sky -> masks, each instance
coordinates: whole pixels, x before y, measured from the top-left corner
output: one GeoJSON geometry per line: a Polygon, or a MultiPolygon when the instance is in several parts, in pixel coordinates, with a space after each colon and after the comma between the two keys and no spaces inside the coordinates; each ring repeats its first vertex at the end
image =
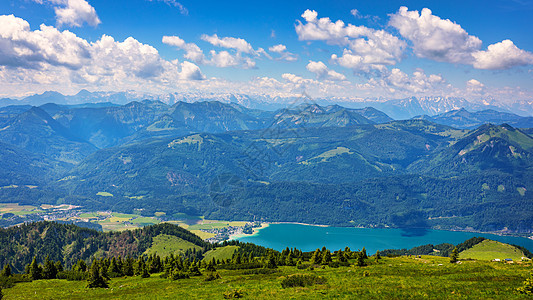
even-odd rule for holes
{"type": "Polygon", "coordinates": [[[305,93],[315,97],[372,98],[393,99],[414,96],[440,96],[463,97],[471,101],[486,100],[508,102],[533,99],[533,0],[437,1],[262,1],[118,0],[1,0],[0,5],[0,97],[19,97],[51,90],[73,95],[83,89],[91,91],[132,91],[155,94],[178,93],[228,93],[285,97],[305,93]]]}

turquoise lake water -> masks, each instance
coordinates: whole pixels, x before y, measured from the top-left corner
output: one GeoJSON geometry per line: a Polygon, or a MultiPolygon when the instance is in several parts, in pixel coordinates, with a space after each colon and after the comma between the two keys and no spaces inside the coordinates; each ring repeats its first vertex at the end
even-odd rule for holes
{"type": "Polygon", "coordinates": [[[517,244],[533,251],[533,240],[525,238],[493,235],[489,234],[433,230],[409,231],[398,229],[379,229],[332,227],[323,227],[295,224],[269,224],[271,225],[260,230],[253,236],[238,238],[239,241],[253,243],[280,251],[288,247],[294,247],[304,251],[311,251],[324,246],[331,250],[343,249],[347,246],[354,250],[366,248],[368,253],[373,253],[378,250],[410,248],[421,245],[447,243],[458,244],[470,238],[480,236],[506,243],[517,244]]]}

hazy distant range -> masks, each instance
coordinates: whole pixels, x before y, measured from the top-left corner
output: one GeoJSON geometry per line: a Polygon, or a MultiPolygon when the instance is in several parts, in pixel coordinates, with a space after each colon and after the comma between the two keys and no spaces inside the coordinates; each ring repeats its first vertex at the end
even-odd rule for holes
{"type": "Polygon", "coordinates": [[[174,93],[156,95],[133,92],[90,92],[86,90],[82,90],[75,95],[68,96],[54,91],[49,91],[19,99],[4,98],[0,100],[0,107],[15,105],[29,105],[38,106],[48,103],[75,105],[90,103],[104,105],[123,105],[132,101],[155,100],[171,105],[177,102],[219,101],[225,103],[236,103],[247,108],[267,110],[274,110],[284,108],[292,103],[305,102],[313,102],[320,105],[338,104],[350,108],[357,108],[372,107],[384,112],[392,118],[397,120],[408,119],[422,115],[432,116],[463,108],[471,112],[481,111],[489,109],[501,112],[513,113],[524,117],[533,116],[533,99],[515,101],[511,104],[501,102],[490,99],[477,102],[471,102],[463,98],[451,97],[412,97],[400,99],[385,99],[339,98],[335,97],[325,98],[279,97],[275,97],[264,95],[251,95],[224,93],[220,94],[208,93],[188,93],[184,94],[174,93]]]}

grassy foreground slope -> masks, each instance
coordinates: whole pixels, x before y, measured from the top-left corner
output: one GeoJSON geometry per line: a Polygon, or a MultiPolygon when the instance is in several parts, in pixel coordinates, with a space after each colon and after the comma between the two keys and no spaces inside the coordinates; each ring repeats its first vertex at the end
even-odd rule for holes
{"type": "Polygon", "coordinates": [[[14,287],[2,290],[6,299],[96,299],[100,298],[113,299],[222,299],[225,292],[237,289],[242,290],[245,299],[396,299],[411,298],[452,299],[466,298],[483,299],[491,298],[506,299],[522,299],[524,295],[516,294],[515,289],[520,286],[531,270],[531,264],[512,264],[472,261],[459,264],[449,264],[449,258],[430,256],[422,256],[422,258],[404,257],[384,258],[377,263],[372,259],[368,260],[369,266],[361,267],[317,268],[313,270],[299,270],[295,267],[279,267],[275,273],[265,274],[246,275],[246,270],[218,270],[221,279],[205,282],[206,275],[175,281],[160,278],[154,273],[150,278],[128,277],[111,279],[109,289],[86,289],[86,281],[41,280],[25,283],[18,283],[14,287]],[[308,287],[282,288],[281,283],[286,276],[295,274],[312,274],[326,278],[326,284],[318,284],[308,287]]]}
{"type": "Polygon", "coordinates": [[[485,240],[480,243],[475,245],[471,248],[461,252],[459,257],[462,259],[467,259],[467,258],[479,260],[488,260],[499,259],[503,260],[509,258],[513,259],[513,261],[519,261],[525,256],[523,252],[519,249],[511,245],[491,240],[485,240]]]}

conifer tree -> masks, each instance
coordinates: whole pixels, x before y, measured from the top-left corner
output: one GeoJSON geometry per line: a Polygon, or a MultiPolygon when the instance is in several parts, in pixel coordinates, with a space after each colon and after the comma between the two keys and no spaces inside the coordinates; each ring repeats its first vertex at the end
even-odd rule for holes
{"type": "Polygon", "coordinates": [[[348,260],[346,256],[346,252],[345,252],[341,250],[340,249],[337,253],[337,258],[339,262],[347,262],[348,260]]]}
{"type": "Polygon", "coordinates": [[[122,273],[126,276],[132,276],[134,275],[133,260],[130,256],[128,256],[123,263],[122,273]]]}
{"type": "Polygon", "coordinates": [[[364,259],[368,259],[368,255],[367,254],[366,249],[364,246],[363,249],[362,248],[361,253],[364,259]]]}
{"type": "Polygon", "coordinates": [[[375,260],[378,261],[380,260],[378,259],[382,259],[381,258],[379,250],[377,250],[375,256],[375,260]]]}
{"type": "Polygon", "coordinates": [[[48,255],[45,259],[44,265],[43,267],[42,278],[45,279],[55,279],[57,275],[57,270],[53,261],[51,261],[48,255]]]}
{"type": "Polygon", "coordinates": [[[60,261],[56,261],[58,262],[55,262],[55,267],[58,273],[61,272],[65,271],[64,270],[63,266],[60,261]]]}
{"type": "Polygon", "coordinates": [[[80,259],[79,259],[73,269],[76,271],[81,272],[85,272],[87,269],[87,265],[84,260],[80,259]]]}
{"type": "Polygon", "coordinates": [[[4,267],[0,275],[1,276],[6,277],[10,277],[12,275],[12,271],[10,266],[8,262],[4,267]]]}
{"type": "Polygon", "coordinates": [[[331,252],[329,250],[325,250],[322,256],[321,264],[324,265],[328,265],[331,261],[332,263],[332,259],[331,252]]]}
{"type": "Polygon", "coordinates": [[[108,286],[106,279],[102,276],[101,271],[105,268],[100,266],[97,260],[94,260],[92,264],[90,269],[87,287],[90,288],[107,288],[108,286]]]}
{"type": "Polygon", "coordinates": [[[450,258],[450,263],[456,263],[458,261],[459,255],[457,247],[455,247],[452,252],[450,258]]]}
{"type": "Polygon", "coordinates": [[[42,278],[42,270],[41,266],[37,263],[36,258],[37,257],[34,257],[29,267],[29,271],[28,273],[29,277],[33,280],[37,280],[42,278]]]}
{"type": "Polygon", "coordinates": [[[356,265],[360,267],[365,266],[366,266],[366,264],[364,256],[362,252],[357,252],[356,255],[356,265]]]}
{"type": "Polygon", "coordinates": [[[321,253],[319,249],[316,249],[314,253],[313,253],[311,258],[310,261],[313,264],[320,264],[321,260],[322,260],[321,253]]]}

